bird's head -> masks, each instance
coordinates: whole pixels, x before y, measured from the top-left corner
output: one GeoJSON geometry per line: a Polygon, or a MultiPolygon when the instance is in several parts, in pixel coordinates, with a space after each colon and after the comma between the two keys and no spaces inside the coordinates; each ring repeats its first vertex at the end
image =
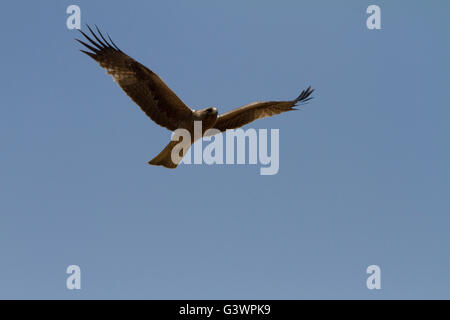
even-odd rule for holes
{"type": "Polygon", "coordinates": [[[212,127],[216,121],[217,117],[218,117],[218,113],[217,109],[213,107],[209,107],[204,109],[198,110],[194,112],[194,119],[198,121],[202,121],[203,130],[205,130],[212,127]]]}
{"type": "Polygon", "coordinates": [[[217,112],[217,108],[214,107],[210,107],[203,110],[203,111],[207,113],[208,114],[212,114],[217,115],[218,111],[217,112]]]}
{"type": "Polygon", "coordinates": [[[211,107],[207,108],[195,111],[196,118],[199,120],[203,120],[207,119],[216,118],[218,114],[218,112],[216,108],[214,107],[211,107]]]}

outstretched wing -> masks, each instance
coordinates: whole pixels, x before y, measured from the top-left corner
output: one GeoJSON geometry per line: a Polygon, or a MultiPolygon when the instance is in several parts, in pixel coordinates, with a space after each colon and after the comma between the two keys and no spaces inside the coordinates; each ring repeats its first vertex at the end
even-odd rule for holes
{"type": "Polygon", "coordinates": [[[132,100],[156,123],[173,131],[180,127],[183,122],[191,118],[193,111],[163,82],[159,76],[121,51],[115,44],[108,35],[109,43],[103,36],[97,27],[97,31],[101,39],[87,26],[95,40],[91,39],[84,31],[79,30],[92,46],[78,39],[75,39],[93,52],[81,50],[99,63],[101,67],[106,69],[107,71],[132,100]]]}
{"type": "Polygon", "coordinates": [[[279,114],[286,111],[297,110],[297,109],[293,107],[300,103],[305,103],[313,98],[309,96],[315,91],[309,87],[303,91],[296,99],[289,101],[280,101],[258,102],[253,103],[237,108],[219,116],[214,126],[217,130],[224,131],[228,129],[233,129],[241,127],[255,120],[279,114]]]}

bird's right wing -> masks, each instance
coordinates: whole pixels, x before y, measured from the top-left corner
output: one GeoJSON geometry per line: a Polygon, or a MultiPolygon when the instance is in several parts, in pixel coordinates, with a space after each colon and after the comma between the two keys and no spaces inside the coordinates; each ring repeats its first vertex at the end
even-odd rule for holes
{"type": "Polygon", "coordinates": [[[279,114],[286,111],[297,110],[293,107],[300,103],[305,103],[313,98],[309,96],[315,91],[309,87],[303,91],[296,99],[289,101],[278,101],[256,102],[234,109],[218,117],[216,122],[214,128],[224,132],[228,129],[233,129],[241,127],[255,120],[279,114]]]}
{"type": "Polygon", "coordinates": [[[107,71],[132,100],[154,121],[158,124],[172,131],[180,127],[183,122],[190,119],[193,111],[163,82],[159,76],[121,51],[108,36],[110,43],[106,40],[97,28],[98,33],[101,38],[100,40],[88,25],[88,27],[95,40],[80,30],[83,35],[92,45],[77,39],[75,39],[93,52],[81,50],[99,63],[101,67],[105,68],[107,71]]]}

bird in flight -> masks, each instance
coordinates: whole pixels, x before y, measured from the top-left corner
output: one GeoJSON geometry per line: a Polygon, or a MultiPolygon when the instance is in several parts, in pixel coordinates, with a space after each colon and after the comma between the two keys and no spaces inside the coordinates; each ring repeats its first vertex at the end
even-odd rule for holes
{"type": "MultiPolygon", "coordinates": [[[[79,50],[92,58],[112,76],[114,80],[137,105],[155,122],[159,125],[173,131],[180,128],[188,130],[194,138],[194,121],[201,121],[203,136],[208,129],[216,129],[220,132],[241,127],[256,120],[296,109],[296,105],[303,104],[312,99],[311,95],[314,90],[309,87],[301,92],[299,96],[293,100],[257,102],[242,106],[218,116],[218,109],[210,107],[200,110],[194,110],[190,108],[167,86],[158,75],[120,50],[110,37],[106,40],[96,25],[97,34],[87,25],[93,39],[84,32],[79,30],[89,43],[76,39],[90,51],[79,50]]],[[[148,164],[159,165],[169,168],[176,168],[179,162],[172,159],[172,151],[179,141],[172,141],[148,164]]],[[[180,153],[180,161],[184,154],[184,148],[180,153]]],[[[193,137],[191,143],[195,142],[193,137]]]]}

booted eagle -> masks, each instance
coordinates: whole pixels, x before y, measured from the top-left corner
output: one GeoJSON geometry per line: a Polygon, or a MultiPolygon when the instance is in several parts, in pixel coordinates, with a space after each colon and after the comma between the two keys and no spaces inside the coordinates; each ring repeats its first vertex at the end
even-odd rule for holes
{"type": "MultiPolygon", "coordinates": [[[[315,91],[309,87],[301,92],[299,96],[293,100],[281,101],[255,102],[235,109],[220,115],[216,108],[207,108],[200,110],[192,110],[166,85],[158,75],[120,50],[108,35],[107,41],[96,25],[98,36],[87,26],[93,38],[79,30],[90,44],[78,39],[75,39],[92,52],[80,50],[92,58],[112,76],[114,80],[125,92],[154,122],[172,131],[181,128],[188,130],[194,138],[194,121],[202,121],[202,134],[209,129],[216,129],[223,132],[229,129],[239,128],[256,120],[293,110],[297,110],[294,106],[305,103],[313,98],[309,96],[315,91]]],[[[172,149],[180,142],[172,141],[148,164],[161,165],[168,168],[176,168],[179,161],[172,161],[172,149]]],[[[182,158],[184,149],[179,153],[182,158]]],[[[196,141],[192,139],[191,144],[196,141]]]]}

